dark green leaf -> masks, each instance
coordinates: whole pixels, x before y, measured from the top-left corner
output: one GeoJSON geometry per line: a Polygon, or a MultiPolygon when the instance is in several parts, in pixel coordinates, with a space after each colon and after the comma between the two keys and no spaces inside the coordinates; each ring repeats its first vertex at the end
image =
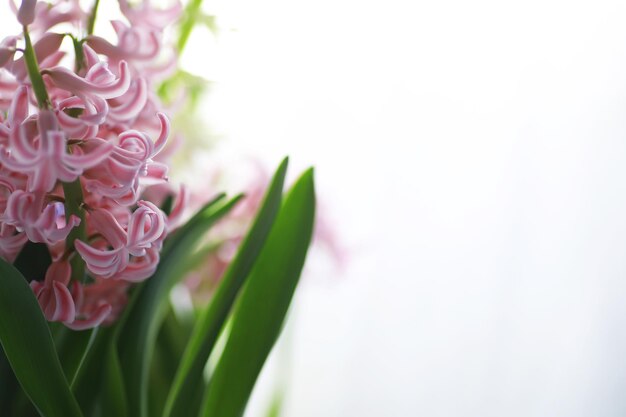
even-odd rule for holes
{"type": "Polygon", "coordinates": [[[209,385],[200,416],[207,417],[241,417],[243,413],[252,389],[266,359],[279,334],[290,303],[299,279],[313,231],[315,200],[313,177],[313,170],[308,170],[297,182],[287,196],[265,245],[243,289],[234,314],[231,331],[223,353],[219,361],[209,385]]]}
{"type": "Polygon", "coordinates": [[[59,355],[62,366],[67,379],[70,383],[70,387],[73,387],[77,374],[83,362],[97,335],[98,328],[81,331],[75,331],[65,328],[66,333],[63,338],[63,347],[59,351],[59,355]]]}
{"type": "Polygon", "coordinates": [[[158,335],[153,358],[150,368],[149,387],[149,398],[150,416],[160,416],[164,409],[166,400],[178,367],[193,328],[195,318],[195,314],[191,311],[186,314],[178,314],[171,305],[171,303],[158,335]]]}
{"type": "Polygon", "coordinates": [[[76,375],[72,389],[83,411],[86,416],[91,416],[95,414],[104,378],[105,372],[104,368],[106,363],[105,358],[112,339],[114,336],[115,327],[104,327],[99,329],[94,341],[76,375]]]}
{"type": "Polygon", "coordinates": [[[24,278],[12,265],[0,260],[0,340],[6,356],[20,384],[33,403],[45,417],[78,417],[82,416],[79,406],[71,392],[58,358],[48,326],[34,294],[24,278]]]}
{"type": "Polygon", "coordinates": [[[118,356],[117,349],[114,343],[114,339],[112,339],[107,350],[106,362],[101,405],[102,409],[102,416],[128,417],[128,411],[127,400],[125,396],[125,386],[118,356]]]}
{"type": "Polygon", "coordinates": [[[1,345],[0,346],[0,381],[3,381],[0,385],[0,410],[4,410],[7,415],[12,415],[13,406],[14,400],[19,389],[20,389],[19,384],[15,376],[5,355],[1,345]]]}

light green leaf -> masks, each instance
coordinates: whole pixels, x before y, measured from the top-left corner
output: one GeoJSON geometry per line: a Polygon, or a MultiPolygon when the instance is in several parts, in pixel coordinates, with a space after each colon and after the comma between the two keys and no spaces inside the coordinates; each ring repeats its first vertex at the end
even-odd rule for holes
{"type": "Polygon", "coordinates": [[[202,386],[203,371],[209,356],[240,289],[253,266],[266,241],[281,205],[283,187],[289,159],[285,158],[278,168],[267,190],[265,197],[254,223],[242,244],[235,258],[231,263],[223,278],[221,283],[208,308],[204,310],[195,327],[175,378],[163,415],[169,417],[182,417],[196,415],[202,394],[198,392],[197,388],[202,386]]]}
{"type": "Polygon", "coordinates": [[[304,173],[294,186],[287,196],[264,247],[243,289],[234,314],[230,335],[209,385],[200,415],[204,417],[241,417],[259,373],[281,330],[282,325],[300,276],[312,235],[315,209],[315,199],[312,168],[304,173]]]}
{"type": "Polygon", "coordinates": [[[12,266],[0,259],[0,339],[5,354],[21,386],[42,415],[46,417],[81,417],[82,413],[71,391],[60,364],[47,323],[33,292],[22,275],[12,266]]]}

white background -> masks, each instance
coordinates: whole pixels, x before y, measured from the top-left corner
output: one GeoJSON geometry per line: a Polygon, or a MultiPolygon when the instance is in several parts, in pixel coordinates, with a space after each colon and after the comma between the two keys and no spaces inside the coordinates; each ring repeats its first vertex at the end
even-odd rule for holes
{"type": "Polygon", "coordinates": [[[319,191],[352,257],[341,275],[321,253],[312,258],[284,338],[264,377],[248,415],[259,416],[278,380],[286,390],[285,417],[540,416],[623,416],[626,412],[626,218],[626,3],[617,1],[504,1],[230,0],[206,1],[208,10],[218,15],[219,38],[195,32],[184,62],[191,70],[217,81],[206,107],[208,120],[233,151],[257,155],[270,166],[289,153],[296,169],[315,164],[319,191]]]}
{"type": "Polygon", "coordinates": [[[326,199],[349,247],[356,249],[345,275],[335,278],[309,273],[300,293],[278,367],[288,358],[286,417],[525,416],[623,416],[626,412],[626,302],[626,4],[622,2],[498,1],[264,1],[224,0],[214,9],[239,31],[223,34],[218,41],[222,83],[214,98],[215,117],[238,146],[260,152],[271,162],[288,152],[296,162],[316,164],[320,194],[326,199]]]}

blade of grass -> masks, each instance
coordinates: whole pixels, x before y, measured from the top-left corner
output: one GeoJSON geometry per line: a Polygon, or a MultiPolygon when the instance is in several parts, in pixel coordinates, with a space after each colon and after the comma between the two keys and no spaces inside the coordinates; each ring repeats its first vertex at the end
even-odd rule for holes
{"type": "Polygon", "coordinates": [[[248,234],[244,240],[235,258],[226,272],[219,287],[208,308],[204,310],[195,327],[172,386],[163,415],[167,417],[181,417],[197,415],[199,403],[192,399],[197,397],[197,387],[203,385],[203,370],[224,323],[229,313],[238,293],[255,262],[265,243],[281,205],[283,187],[289,159],[285,158],[279,166],[269,186],[258,214],[248,234]]]}
{"type": "Polygon", "coordinates": [[[200,415],[204,417],[241,417],[245,409],[249,396],[265,361],[279,335],[302,270],[312,235],[315,209],[315,198],[312,168],[304,173],[288,194],[275,222],[267,241],[243,289],[233,316],[232,328],[224,350],[209,384],[200,415]]]}

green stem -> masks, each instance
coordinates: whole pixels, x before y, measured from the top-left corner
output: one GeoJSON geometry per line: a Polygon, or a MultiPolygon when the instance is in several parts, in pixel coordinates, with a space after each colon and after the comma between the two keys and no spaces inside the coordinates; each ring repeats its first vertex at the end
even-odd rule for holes
{"type": "MultiPolygon", "coordinates": [[[[84,199],[80,179],[78,178],[70,183],[62,183],[63,187],[65,199],[65,209],[66,221],[69,221],[70,216],[74,215],[80,218],[80,224],[72,229],[66,239],[66,251],[70,251],[75,252],[75,248],[74,242],[76,239],[86,241],[86,225],[85,212],[82,206],[84,199]]],[[[72,271],[72,279],[83,283],[85,276],[85,264],[82,258],[76,253],[69,259],[72,271]]]]}
{"type": "Polygon", "coordinates": [[[78,39],[73,35],[69,34],[72,40],[75,54],[75,72],[78,74],[85,65],[85,58],[83,46],[83,42],[78,39]]]}
{"type": "Polygon", "coordinates": [[[98,8],[99,6],[100,0],[95,0],[95,2],[88,20],[87,25],[87,35],[91,35],[93,34],[96,20],[98,8]]]}
{"type": "MultiPolygon", "coordinates": [[[[66,220],[69,220],[71,215],[77,215],[81,220],[80,225],[72,229],[66,240],[66,251],[74,251],[74,241],[77,239],[86,240],[86,231],[85,214],[82,208],[83,200],[83,194],[79,177],[76,180],[70,183],[62,183],[65,200],[65,208],[66,220]]],[[[25,41],[25,48],[24,53],[28,74],[40,109],[45,110],[49,110],[51,106],[44,82],[40,72],[37,60],[31,40],[26,25],[23,29],[25,41]]],[[[72,279],[75,280],[83,281],[85,274],[85,266],[84,262],[80,256],[74,254],[71,259],[72,273],[72,279]]]]}
{"type": "Polygon", "coordinates": [[[32,86],[32,88],[37,100],[39,108],[44,109],[50,109],[50,103],[49,99],[42,76],[40,72],[37,60],[27,27],[24,25],[23,30],[25,41],[25,46],[24,55],[28,73],[32,86]]]}
{"type": "Polygon", "coordinates": [[[196,23],[197,17],[200,13],[200,8],[203,0],[191,0],[187,5],[184,16],[181,23],[180,28],[179,36],[177,44],[178,53],[181,55],[187,43],[192,30],[196,23]]]}

